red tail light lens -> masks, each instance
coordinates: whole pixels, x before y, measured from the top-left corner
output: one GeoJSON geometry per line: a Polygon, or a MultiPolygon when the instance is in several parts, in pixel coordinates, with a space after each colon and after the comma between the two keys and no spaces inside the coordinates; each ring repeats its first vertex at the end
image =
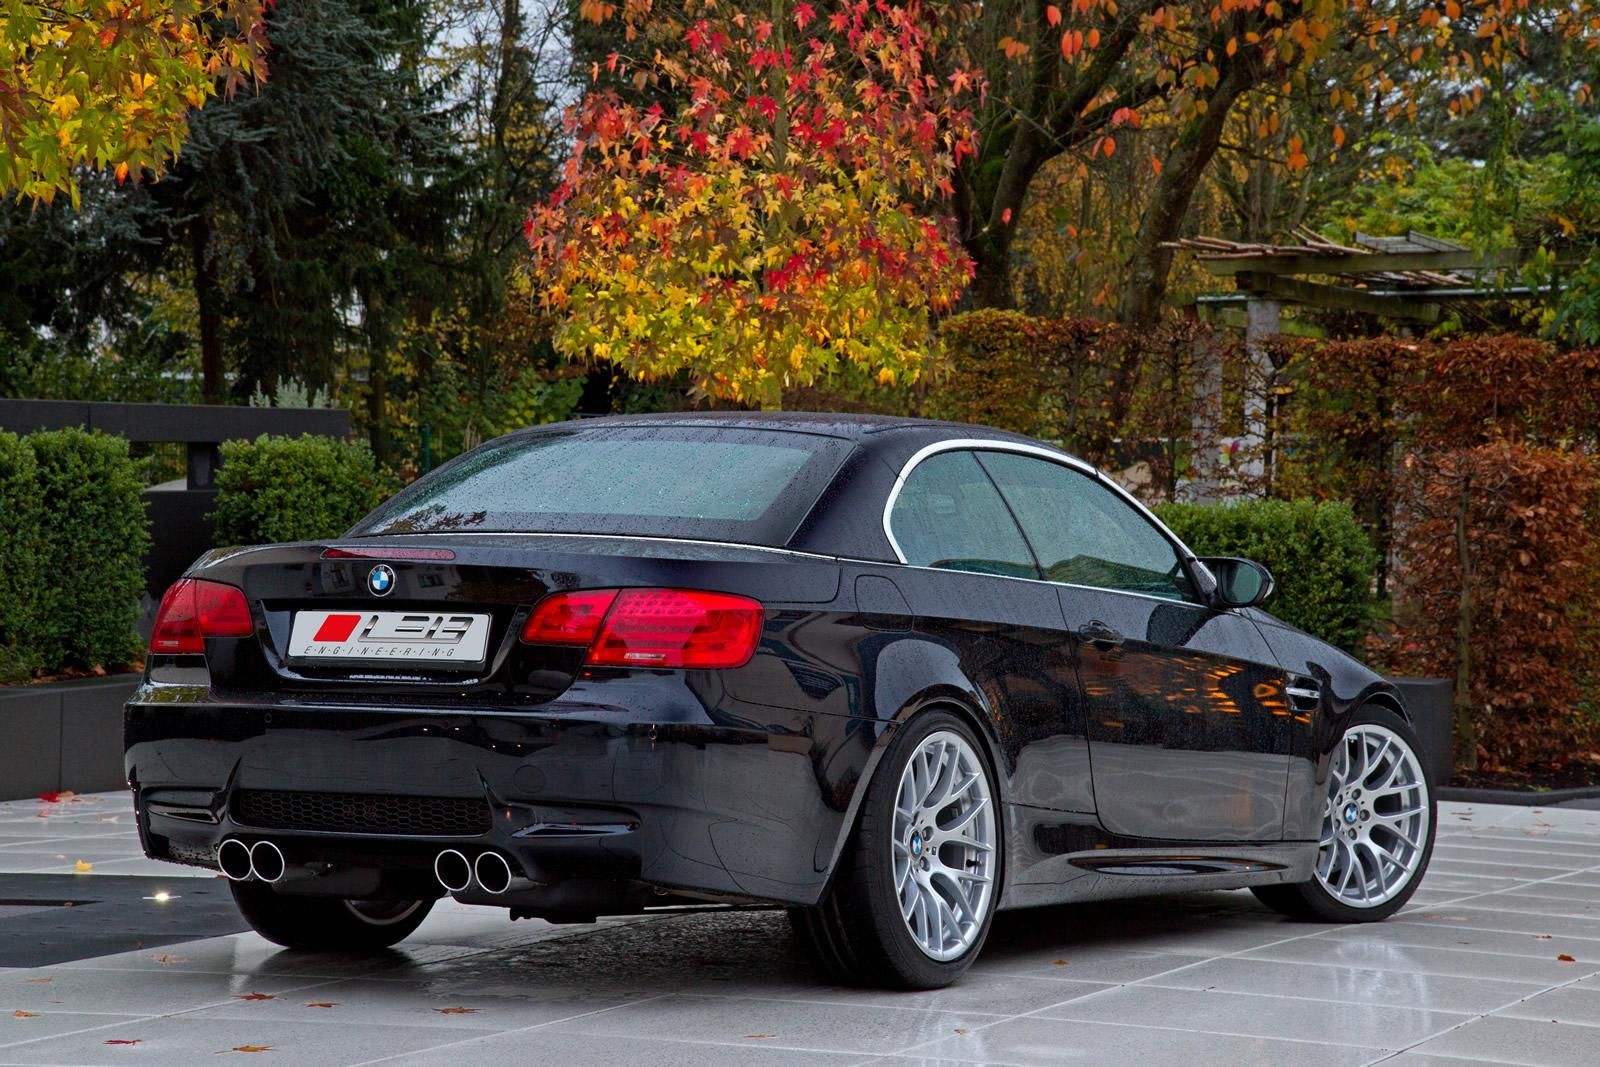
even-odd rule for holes
{"type": "Polygon", "coordinates": [[[759,601],[727,594],[679,589],[630,589],[622,590],[595,590],[554,594],[537,604],[522,633],[527,642],[589,646],[585,665],[662,668],[721,669],[741,666],[752,657],[758,644],[764,612],[759,601]]]}
{"type": "Polygon", "coordinates": [[[533,644],[591,645],[599,631],[601,623],[617,595],[616,590],[586,590],[574,592],[557,593],[546,597],[537,604],[523,628],[522,641],[533,644]]]}
{"type": "Polygon", "coordinates": [[[248,637],[254,629],[247,601],[242,591],[234,586],[200,579],[180,579],[166,591],[159,607],[152,632],[150,652],[160,654],[198,654],[204,652],[204,639],[208,637],[248,637]]]}

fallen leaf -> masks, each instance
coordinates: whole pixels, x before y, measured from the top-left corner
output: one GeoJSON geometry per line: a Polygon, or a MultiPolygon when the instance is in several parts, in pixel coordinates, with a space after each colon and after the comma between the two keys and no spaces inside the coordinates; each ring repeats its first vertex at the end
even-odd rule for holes
{"type": "Polygon", "coordinates": [[[278,999],[275,995],[256,992],[240,995],[235,995],[234,999],[238,999],[246,1001],[257,1001],[278,999]]]}
{"type": "Polygon", "coordinates": [[[1534,935],[1534,939],[1539,940],[1551,940],[1553,935],[1534,935]]]}
{"type": "Polygon", "coordinates": [[[273,1046],[251,1045],[243,1045],[234,1047],[230,1049],[221,1051],[217,1054],[224,1054],[228,1052],[251,1053],[259,1053],[273,1050],[273,1046]]]}
{"type": "Polygon", "coordinates": [[[1563,953],[1558,955],[1557,959],[1561,962],[1576,962],[1574,957],[1569,954],[1563,953]]]}
{"type": "Polygon", "coordinates": [[[306,1002],[304,1006],[312,1008],[333,1008],[338,1006],[338,1002],[306,1002]]]}
{"type": "Polygon", "coordinates": [[[136,1045],[142,1043],[142,1039],[108,1039],[103,1043],[107,1045],[127,1046],[136,1045]]]}
{"type": "Polygon", "coordinates": [[[53,977],[36,977],[25,980],[30,983],[48,983],[53,981],[53,977]]]}
{"type": "Polygon", "coordinates": [[[37,1013],[34,1013],[22,1010],[17,1010],[13,1013],[15,1018],[20,1019],[37,1017],[37,1013]]]}
{"type": "Polygon", "coordinates": [[[1068,964],[1068,961],[1065,959],[1056,959],[1052,961],[1052,965],[1059,966],[1064,966],[1068,964]]]}
{"type": "Polygon", "coordinates": [[[477,1013],[479,1009],[456,1006],[451,1007],[437,1008],[431,1009],[438,1013],[450,1015],[477,1013]]]}
{"type": "Polygon", "coordinates": [[[153,961],[163,965],[171,965],[185,962],[184,958],[175,956],[168,954],[159,954],[148,957],[153,961]]]}
{"type": "Polygon", "coordinates": [[[772,1034],[748,1034],[744,1036],[747,1039],[770,1039],[776,1036],[772,1034]]]}
{"type": "Polygon", "coordinates": [[[76,873],[89,873],[93,868],[93,864],[80,858],[76,862],[75,867],[76,873]]]}
{"type": "Polygon", "coordinates": [[[969,1033],[969,1030],[965,1028],[956,1028],[954,1031],[955,1034],[960,1035],[965,1035],[969,1033]]]}

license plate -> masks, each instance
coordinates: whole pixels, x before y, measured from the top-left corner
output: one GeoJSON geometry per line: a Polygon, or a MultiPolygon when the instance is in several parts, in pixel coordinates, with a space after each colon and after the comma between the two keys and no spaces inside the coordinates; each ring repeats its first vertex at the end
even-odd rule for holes
{"type": "Polygon", "coordinates": [[[324,661],[402,661],[413,663],[475,665],[484,662],[490,623],[490,615],[446,612],[353,611],[299,611],[294,617],[288,653],[289,658],[324,661]]]}

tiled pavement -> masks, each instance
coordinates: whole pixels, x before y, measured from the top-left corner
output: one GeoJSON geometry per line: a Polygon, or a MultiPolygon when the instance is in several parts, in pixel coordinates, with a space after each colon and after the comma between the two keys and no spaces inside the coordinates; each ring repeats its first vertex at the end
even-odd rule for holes
{"type": "MultiPolygon", "coordinates": [[[[28,968],[0,968],[0,1064],[211,1064],[219,1052],[299,1065],[409,1064],[696,1065],[920,1064],[1361,1065],[1440,1067],[1485,1063],[1589,1067],[1600,1064],[1600,812],[1444,804],[1434,867],[1416,900],[1399,917],[1378,926],[1336,927],[1286,923],[1245,893],[1217,893],[1003,914],[983,956],[965,980],[944,992],[899,994],[831,987],[799,956],[781,912],[689,913],[578,927],[507,921],[502,912],[442,903],[416,936],[379,960],[305,955],[278,950],[248,932],[28,968]]],[[[74,896],[95,896],[95,885],[166,889],[179,909],[219,886],[140,859],[125,798],[109,793],[48,806],[30,802],[0,805],[0,872],[59,876],[20,883],[83,886],[74,896]],[[150,877],[95,881],[106,874],[150,877]]],[[[0,899],[0,928],[31,908],[0,899]]]]}

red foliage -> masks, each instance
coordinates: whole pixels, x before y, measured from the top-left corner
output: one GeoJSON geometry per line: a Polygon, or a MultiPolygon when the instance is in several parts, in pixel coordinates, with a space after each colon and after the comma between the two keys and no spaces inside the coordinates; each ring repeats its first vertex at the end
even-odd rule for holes
{"type": "Polygon", "coordinates": [[[1399,487],[1397,620],[1405,637],[1397,660],[1410,671],[1456,678],[1457,765],[1464,768],[1500,769],[1558,762],[1594,741],[1592,727],[1574,711],[1580,697],[1580,680],[1600,665],[1591,622],[1600,545],[1588,522],[1600,483],[1600,469],[1589,455],[1500,440],[1468,448],[1408,453],[1399,487]]]}

